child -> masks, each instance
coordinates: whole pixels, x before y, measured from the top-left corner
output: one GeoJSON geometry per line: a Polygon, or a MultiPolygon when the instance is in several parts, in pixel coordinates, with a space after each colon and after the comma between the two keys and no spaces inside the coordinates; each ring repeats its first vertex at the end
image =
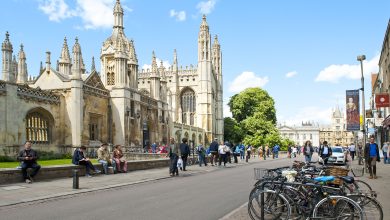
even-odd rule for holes
{"type": "Polygon", "coordinates": [[[179,157],[177,164],[177,168],[180,168],[181,171],[183,168],[183,160],[180,158],[179,157]]]}
{"type": "Polygon", "coordinates": [[[346,154],[346,167],[349,168],[351,167],[352,163],[352,158],[349,151],[347,151],[346,154]]]}

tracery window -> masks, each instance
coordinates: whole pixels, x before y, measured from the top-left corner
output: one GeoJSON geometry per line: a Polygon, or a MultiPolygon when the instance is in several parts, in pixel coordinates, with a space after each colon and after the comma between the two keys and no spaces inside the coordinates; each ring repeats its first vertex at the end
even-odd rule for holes
{"type": "Polygon", "coordinates": [[[111,72],[107,73],[107,85],[115,85],[115,74],[113,72],[109,73],[111,72]]]}
{"type": "Polygon", "coordinates": [[[51,139],[50,134],[51,134],[50,123],[49,118],[44,116],[44,115],[39,112],[30,112],[26,117],[26,140],[30,141],[33,143],[38,143],[42,144],[46,143],[50,143],[51,139]]]}
{"type": "Polygon", "coordinates": [[[181,98],[182,116],[184,125],[185,124],[190,123],[190,125],[194,125],[194,117],[196,110],[196,97],[194,91],[191,89],[187,89],[182,93],[181,98]],[[189,121],[187,119],[187,115],[189,115],[190,116],[189,121]]]}

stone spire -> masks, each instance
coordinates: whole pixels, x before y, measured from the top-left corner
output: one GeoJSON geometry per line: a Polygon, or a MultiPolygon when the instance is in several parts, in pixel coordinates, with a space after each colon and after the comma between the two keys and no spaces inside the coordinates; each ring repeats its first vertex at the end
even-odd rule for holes
{"type": "Polygon", "coordinates": [[[200,30],[209,31],[209,27],[207,22],[206,19],[206,15],[203,15],[202,20],[200,27],[200,30]]]}
{"type": "Polygon", "coordinates": [[[28,76],[27,71],[26,56],[23,48],[23,44],[20,45],[20,50],[18,56],[19,61],[18,64],[18,70],[17,79],[17,83],[22,83],[22,84],[27,82],[28,76]]]}
{"type": "Polygon", "coordinates": [[[91,71],[91,73],[95,71],[96,71],[95,63],[94,56],[92,58],[91,71]]]}
{"type": "Polygon", "coordinates": [[[74,46],[73,47],[72,51],[73,55],[72,62],[72,71],[73,79],[81,79],[81,77],[83,66],[83,62],[81,48],[77,37],[76,37],[74,46]]]}
{"type": "Polygon", "coordinates": [[[5,35],[6,35],[6,37],[2,44],[2,70],[3,80],[6,81],[12,81],[11,76],[12,78],[12,57],[13,49],[12,44],[9,39],[9,35],[8,30],[5,35]]]}
{"type": "Polygon", "coordinates": [[[158,67],[156,59],[155,53],[153,50],[152,55],[152,65],[151,69],[152,73],[156,74],[157,76],[158,67]]]}
{"type": "Polygon", "coordinates": [[[49,73],[51,69],[51,52],[47,51],[46,54],[46,72],[49,73]]]}
{"type": "Polygon", "coordinates": [[[211,59],[211,42],[209,30],[209,27],[206,20],[206,16],[204,14],[202,20],[200,27],[200,29],[198,37],[198,62],[205,61],[210,61],[211,59]]]}
{"type": "Polygon", "coordinates": [[[39,75],[42,73],[43,69],[43,62],[41,60],[40,64],[39,75]]]}
{"type": "Polygon", "coordinates": [[[11,71],[12,77],[12,82],[16,82],[16,79],[18,71],[18,63],[16,57],[16,55],[13,55],[12,68],[12,73],[11,71]]]}
{"type": "Polygon", "coordinates": [[[124,29],[123,24],[123,9],[120,3],[120,0],[116,0],[116,3],[114,7],[114,13],[113,11],[114,19],[114,29],[116,28],[120,29],[124,29]]]}
{"type": "Polygon", "coordinates": [[[59,60],[59,64],[58,71],[63,74],[68,75],[72,74],[71,73],[71,60],[68,46],[66,36],[64,39],[63,46],[61,51],[61,55],[59,60]]]}
{"type": "Polygon", "coordinates": [[[178,71],[178,65],[177,56],[177,52],[175,48],[174,50],[174,55],[173,62],[172,67],[173,65],[173,71],[176,72],[178,71]]]}

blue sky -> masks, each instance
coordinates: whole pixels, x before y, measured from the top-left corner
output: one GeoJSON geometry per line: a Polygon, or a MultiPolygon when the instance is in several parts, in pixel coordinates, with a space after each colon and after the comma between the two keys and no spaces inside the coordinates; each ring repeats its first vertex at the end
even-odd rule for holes
{"type": "MultiPolygon", "coordinates": [[[[366,88],[370,88],[370,73],[379,70],[377,65],[389,17],[390,1],[337,0],[319,1],[263,1],[243,0],[239,1],[217,0],[121,0],[125,10],[124,24],[127,37],[134,39],[140,68],[150,63],[153,49],[158,57],[167,65],[172,64],[173,50],[177,48],[179,64],[184,66],[197,63],[197,37],[202,14],[206,14],[211,33],[218,34],[223,54],[224,100],[228,101],[229,97],[247,87],[260,86],[269,92],[276,102],[278,121],[290,124],[311,120],[326,124],[330,119],[331,109],[338,104],[343,109],[346,89],[360,89],[360,68],[355,56],[362,54],[366,54],[367,60],[364,64],[365,84],[366,88]]],[[[72,46],[77,35],[81,45],[85,63],[88,70],[91,63],[91,57],[94,56],[100,69],[99,56],[102,43],[111,33],[112,23],[112,10],[115,0],[10,0],[2,2],[0,25],[0,40],[4,40],[5,31],[9,31],[15,54],[19,51],[19,45],[23,42],[26,53],[29,75],[37,75],[40,61],[45,61],[45,51],[52,51],[52,64],[59,57],[64,37],[68,37],[68,45],[72,46]]],[[[366,89],[366,97],[371,93],[370,89],[366,89]]],[[[227,107],[224,114],[229,115],[227,107]]]]}

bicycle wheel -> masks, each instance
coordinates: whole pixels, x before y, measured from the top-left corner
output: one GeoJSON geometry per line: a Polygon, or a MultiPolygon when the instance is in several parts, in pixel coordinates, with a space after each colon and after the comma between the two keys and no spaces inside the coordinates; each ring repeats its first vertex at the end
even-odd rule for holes
{"type": "Polygon", "coordinates": [[[365,216],[365,219],[370,220],[383,220],[383,211],[381,206],[379,202],[374,198],[368,196],[362,195],[349,195],[348,198],[350,198],[359,204],[363,211],[365,216]]]}
{"type": "Polygon", "coordinates": [[[372,190],[371,186],[367,183],[361,180],[355,180],[354,182],[357,187],[358,192],[363,193],[370,193],[371,195],[372,190]]]}
{"type": "Polygon", "coordinates": [[[315,207],[313,211],[313,218],[318,219],[324,218],[325,219],[334,219],[341,220],[339,219],[352,220],[363,220],[364,218],[363,212],[361,207],[356,202],[349,198],[342,196],[329,196],[319,201],[315,207]]]}
{"type": "Polygon", "coordinates": [[[290,219],[290,215],[291,211],[290,205],[287,200],[284,196],[274,191],[270,190],[265,190],[263,191],[259,191],[254,194],[251,198],[248,203],[248,213],[251,219],[254,220],[260,219],[261,220],[286,220],[290,219]],[[263,195],[264,201],[263,205],[261,202],[261,198],[263,195]],[[264,218],[261,218],[263,214],[264,218]]]}

